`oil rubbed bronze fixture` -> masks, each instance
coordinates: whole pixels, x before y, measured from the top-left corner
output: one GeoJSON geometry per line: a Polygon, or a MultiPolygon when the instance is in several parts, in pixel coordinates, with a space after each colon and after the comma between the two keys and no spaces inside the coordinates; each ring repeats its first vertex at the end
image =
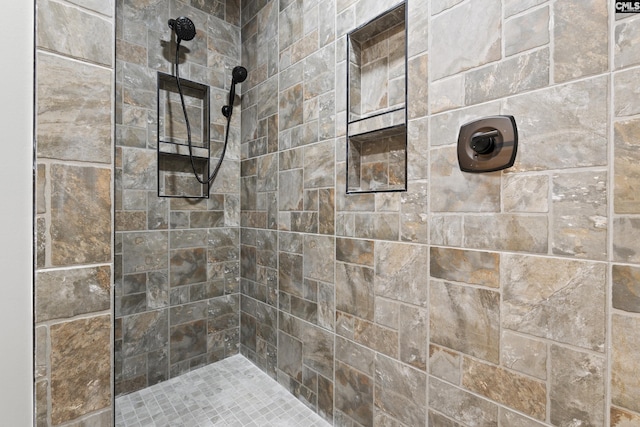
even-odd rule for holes
{"type": "Polygon", "coordinates": [[[497,171],[513,166],[516,157],[518,138],[516,122],[513,116],[506,115],[488,117],[471,122],[462,125],[459,133],[457,150],[460,169],[465,172],[477,173],[497,171]]]}

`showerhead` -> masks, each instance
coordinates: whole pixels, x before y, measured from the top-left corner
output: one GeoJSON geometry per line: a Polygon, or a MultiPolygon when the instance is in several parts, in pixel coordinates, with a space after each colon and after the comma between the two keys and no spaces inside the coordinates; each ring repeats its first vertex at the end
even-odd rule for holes
{"type": "Polygon", "coordinates": [[[175,31],[178,42],[182,40],[189,41],[195,37],[196,33],[195,24],[188,18],[183,16],[176,19],[170,19],[168,22],[169,27],[174,31],[175,31]]]}
{"type": "Polygon", "coordinates": [[[241,66],[237,66],[233,68],[232,73],[232,84],[242,83],[246,80],[248,73],[246,68],[241,66]]]}

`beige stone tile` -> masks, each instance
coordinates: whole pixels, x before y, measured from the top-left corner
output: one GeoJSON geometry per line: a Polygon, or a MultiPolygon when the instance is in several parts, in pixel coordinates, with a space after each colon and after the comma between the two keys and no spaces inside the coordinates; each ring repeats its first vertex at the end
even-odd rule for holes
{"type": "Polygon", "coordinates": [[[618,73],[614,74],[614,91],[613,95],[614,99],[614,112],[617,117],[631,116],[640,113],[640,103],[638,95],[640,94],[640,88],[637,87],[636,83],[640,75],[640,69],[634,67],[633,69],[625,70],[618,73]]]}
{"type": "Polygon", "coordinates": [[[640,313],[640,268],[631,266],[612,265],[612,292],[613,308],[629,312],[640,313]]]}
{"type": "Polygon", "coordinates": [[[500,284],[500,259],[498,253],[491,253],[432,247],[430,254],[430,272],[431,276],[441,279],[493,287],[497,288],[500,284]]]}
{"type": "Polygon", "coordinates": [[[640,251],[637,244],[640,238],[640,218],[622,216],[613,218],[613,255],[614,261],[623,262],[640,262],[640,251]]]}
{"type": "Polygon", "coordinates": [[[606,366],[605,359],[589,353],[584,353],[556,345],[551,346],[550,408],[550,420],[553,425],[567,425],[580,423],[584,425],[603,425],[605,417],[605,388],[606,366]]]}
{"type": "Polygon", "coordinates": [[[51,224],[50,229],[52,264],[57,266],[110,262],[111,257],[111,170],[89,167],[53,164],[51,168],[52,191],[51,196],[51,224]]]}
{"type": "Polygon", "coordinates": [[[497,292],[432,280],[431,285],[429,314],[430,318],[430,339],[432,343],[495,363],[499,362],[500,330],[500,294],[497,292]]]}
{"type": "Polygon", "coordinates": [[[605,72],[608,68],[608,3],[598,0],[570,0],[554,4],[553,12],[554,62],[554,76],[556,83],[581,77],[605,72]],[[588,34],[592,36],[587,39],[582,35],[588,34]]]}
{"type": "Polygon", "coordinates": [[[614,314],[612,318],[612,345],[613,349],[612,360],[611,387],[612,396],[611,399],[612,403],[620,407],[629,409],[640,413],[640,401],[637,399],[640,394],[640,376],[637,375],[640,368],[640,357],[638,351],[640,344],[640,319],[635,317],[614,314]]]}
{"type": "Polygon", "coordinates": [[[640,424],[640,415],[631,413],[619,408],[613,407],[612,405],[610,412],[611,423],[611,427],[632,427],[637,424],[640,424]]]}
{"type": "Polygon", "coordinates": [[[408,62],[408,70],[407,74],[408,82],[408,98],[407,103],[409,119],[414,119],[426,116],[428,114],[429,98],[428,75],[430,56],[426,54],[411,58],[408,62]]]}
{"type": "Polygon", "coordinates": [[[82,319],[51,326],[51,400],[52,408],[51,417],[52,423],[56,425],[73,420],[81,416],[107,407],[111,406],[111,358],[110,354],[111,324],[111,317],[107,315],[86,319],[82,319]]]}
{"type": "Polygon", "coordinates": [[[502,298],[501,321],[504,328],[598,351],[604,351],[605,336],[606,276],[606,265],[599,263],[585,262],[548,258],[504,254],[501,260],[502,298]]]}
{"type": "Polygon", "coordinates": [[[615,213],[624,214],[634,214],[640,212],[640,198],[637,189],[640,184],[640,174],[637,167],[640,157],[640,120],[630,120],[614,122],[614,197],[613,201],[615,213]]]}
{"type": "Polygon", "coordinates": [[[397,359],[399,356],[399,345],[398,332],[365,320],[354,318],[354,341],[376,351],[397,359]]]}
{"type": "Polygon", "coordinates": [[[465,388],[533,417],[544,421],[546,417],[546,384],[492,365],[481,363],[466,357],[463,362],[463,369],[462,384],[465,388]]]}

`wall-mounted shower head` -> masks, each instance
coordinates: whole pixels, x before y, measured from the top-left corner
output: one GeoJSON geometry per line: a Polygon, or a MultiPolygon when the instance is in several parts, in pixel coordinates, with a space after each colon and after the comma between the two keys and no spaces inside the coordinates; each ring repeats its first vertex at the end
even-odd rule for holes
{"type": "Polygon", "coordinates": [[[196,29],[194,23],[188,18],[183,16],[176,19],[170,19],[168,22],[169,27],[175,32],[179,43],[181,40],[190,41],[195,37],[196,33],[196,29]]]}
{"type": "Polygon", "coordinates": [[[244,82],[247,78],[248,72],[246,68],[241,66],[237,66],[233,68],[232,73],[232,85],[235,84],[244,82]]]}

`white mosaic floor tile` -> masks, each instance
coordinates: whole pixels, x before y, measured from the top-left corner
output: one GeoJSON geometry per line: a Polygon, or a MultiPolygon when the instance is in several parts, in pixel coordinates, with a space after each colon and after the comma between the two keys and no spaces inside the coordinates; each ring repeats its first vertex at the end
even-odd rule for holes
{"type": "Polygon", "coordinates": [[[279,384],[241,355],[237,355],[139,391],[116,398],[115,427],[311,427],[331,427],[328,423],[304,405],[279,384]]]}

